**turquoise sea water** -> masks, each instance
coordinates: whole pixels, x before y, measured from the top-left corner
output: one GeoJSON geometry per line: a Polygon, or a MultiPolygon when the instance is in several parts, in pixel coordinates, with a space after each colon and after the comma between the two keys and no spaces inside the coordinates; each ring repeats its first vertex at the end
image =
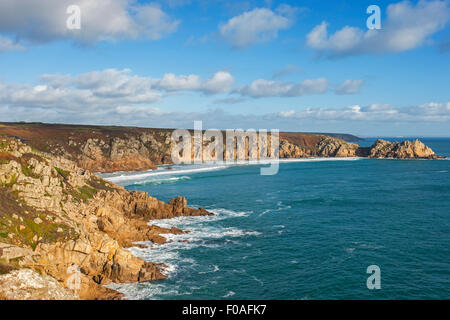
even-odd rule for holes
{"type": "MultiPolygon", "coordinates": [[[[282,162],[277,176],[260,176],[258,165],[224,166],[219,165],[175,166],[169,171],[166,166],[153,172],[115,173],[106,177],[133,190],[145,190],[151,195],[166,201],[177,195],[186,196],[190,206],[202,206],[215,213],[215,217],[198,217],[153,221],[156,225],[167,226],[174,225],[191,232],[185,235],[167,236],[172,242],[146,249],[132,248],[135,254],[151,261],[166,263],[169,278],[159,282],[113,285],[131,299],[428,299],[450,299],[450,160],[392,160],[358,159],[325,161],[314,159],[296,162],[282,162]],[[366,285],[368,265],[378,265],[381,270],[381,290],[369,290],[366,285]]],[[[438,154],[450,157],[450,139],[422,139],[438,154]]],[[[369,144],[374,140],[368,140],[360,144],[369,144]]]]}

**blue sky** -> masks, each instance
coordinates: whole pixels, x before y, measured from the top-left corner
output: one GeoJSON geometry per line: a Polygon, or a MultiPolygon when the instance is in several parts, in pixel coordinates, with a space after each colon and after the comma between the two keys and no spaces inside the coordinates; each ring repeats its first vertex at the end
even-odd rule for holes
{"type": "Polygon", "coordinates": [[[450,2],[446,1],[247,1],[165,0],[161,1],[103,0],[42,0],[3,0],[0,5],[0,120],[131,125],[151,127],[193,127],[193,120],[203,120],[204,128],[261,128],[297,131],[347,132],[363,136],[450,136],[450,27],[450,2]],[[65,11],[69,4],[77,4],[81,10],[81,30],[68,30],[66,26],[68,15],[65,11]],[[381,8],[381,30],[368,30],[366,8],[373,3],[381,8]]]}

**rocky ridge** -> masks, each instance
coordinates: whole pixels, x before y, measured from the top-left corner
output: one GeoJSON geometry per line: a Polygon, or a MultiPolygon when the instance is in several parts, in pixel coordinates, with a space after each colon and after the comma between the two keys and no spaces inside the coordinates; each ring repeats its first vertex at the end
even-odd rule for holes
{"type": "MultiPolygon", "coordinates": [[[[171,152],[176,143],[171,139],[172,129],[159,129],[128,127],[65,125],[34,123],[0,123],[0,132],[11,137],[17,137],[35,149],[75,162],[78,167],[94,172],[135,171],[145,170],[154,168],[158,165],[172,163],[171,152]]],[[[279,137],[280,149],[280,158],[332,157],[413,158],[436,158],[432,150],[421,145],[417,142],[377,142],[369,148],[364,148],[339,138],[322,134],[281,132],[279,137]]],[[[192,156],[196,159],[211,160],[214,155],[206,152],[207,143],[203,144],[204,149],[201,155],[192,142],[192,156]]],[[[248,146],[235,154],[236,158],[245,159],[256,156],[249,154],[248,146]]],[[[270,145],[270,139],[266,143],[270,145]]]]}
{"type": "Polygon", "coordinates": [[[419,140],[398,142],[390,142],[382,139],[378,139],[371,147],[369,157],[374,158],[385,158],[408,159],[414,158],[417,159],[433,159],[442,158],[434,154],[432,149],[428,147],[419,140]]]}
{"type": "MultiPolygon", "coordinates": [[[[121,294],[102,285],[114,282],[139,282],[166,278],[163,272],[164,265],[146,261],[134,256],[125,248],[130,246],[136,241],[151,241],[155,243],[163,243],[166,239],[160,234],[185,232],[176,228],[169,229],[148,225],[149,220],[181,216],[208,215],[207,210],[187,208],[186,198],[176,197],[167,204],[139,191],[130,192],[112,183],[103,180],[86,170],[80,168],[73,162],[62,157],[49,155],[36,150],[14,138],[0,137],[0,271],[17,272],[24,279],[29,279],[30,287],[21,289],[24,293],[22,298],[36,298],[51,299],[51,296],[42,295],[42,287],[45,282],[51,287],[55,299],[71,298],[92,299],[122,299],[121,294]],[[67,281],[72,275],[67,271],[75,266],[79,268],[80,288],[76,292],[68,289],[67,281]],[[31,270],[35,273],[25,272],[26,268],[31,270]],[[48,282],[49,277],[56,281],[48,282]]],[[[9,299],[21,298],[7,288],[14,278],[3,275],[0,279],[0,296],[9,299]]]]}

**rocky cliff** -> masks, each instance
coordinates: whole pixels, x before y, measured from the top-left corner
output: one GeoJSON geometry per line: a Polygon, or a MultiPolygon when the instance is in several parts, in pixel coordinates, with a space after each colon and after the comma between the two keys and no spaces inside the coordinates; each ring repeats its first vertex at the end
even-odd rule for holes
{"type": "MultiPolygon", "coordinates": [[[[94,172],[135,171],[151,169],[159,165],[172,163],[171,152],[176,143],[171,140],[172,129],[159,129],[128,127],[87,126],[33,123],[0,123],[0,134],[4,134],[10,137],[15,137],[37,150],[74,161],[81,168],[94,172]]],[[[406,141],[399,143],[379,140],[372,146],[368,148],[363,148],[340,138],[348,136],[333,134],[333,137],[322,134],[281,132],[279,138],[280,158],[329,157],[356,157],[391,158],[422,158],[433,159],[437,157],[432,150],[419,141],[406,141]]],[[[205,142],[203,153],[199,155],[192,140],[192,156],[205,160],[211,160],[214,152],[209,155],[206,151],[208,144],[205,142]]],[[[244,159],[256,156],[250,154],[247,141],[246,148],[240,150],[239,158],[244,159]]],[[[270,138],[266,143],[270,145],[270,138]]],[[[238,157],[237,151],[234,158],[238,157]]],[[[222,132],[224,138],[226,133],[222,132]]]]}
{"type": "MultiPolygon", "coordinates": [[[[93,172],[135,171],[151,169],[158,165],[171,163],[171,150],[175,144],[171,139],[172,129],[158,129],[126,127],[85,126],[32,123],[0,123],[0,132],[11,137],[17,137],[35,149],[72,160],[80,167],[93,172]]],[[[336,137],[319,134],[281,132],[280,137],[280,157],[285,158],[320,156],[328,157],[353,156],[358,155],[358,146],[336,137]]],[[[348,135],[338,135],[352,139],[356,139],[356,137],[348,135]]],[[[208,160],[210,156],[203,154],[203,159],[208,160]]]]}
{"type": "Polygon", "coordinates": [[[0,123],[0,133],[17,138],[38,150],[65,158],[73,161],[80,167],[93,172],[133,171],[151,169],[158,165],[171,162],[170,151],[172,146],[170,137],[172,130],[166,129],[150,129],[130,127],[115,127],[66,125],[31,123],[0,123]]]}
{"type": "Polygon", "coordinates": [[[14,138],[0,136],[0,297],[8,299],[74,299],[121,299],[121,294],[102,285],[114,282],[140,282],[165,278],[163,265],[143,260],[134,256],[125,248],[131,246],[134,241],[152,241],[159,244],[166,240],[160,234],[185,232],[176,228],[167,229],[148,225],[148,220],[190,215],[208,215],[207,210],[187,208],[186,198],[176,197],[167,204],[139,191],[129,192],[123,188],[103,180],[69,160],[58,156],[52,156],[36,150],[14,138]],[[79,290],[70,290],[69,281],[76,270],[79,274],[79,290]]]}
{"type": "Polygon", "coordinates": [[[434,151],[419,140],[411,141],[407,140],[400,142],[392,142],[379,139],[370,147],[359,147],[358,144],[346,142],[342,139],[318,135],[314,143],[306,143],[298,138],[294,139],[288,137],[280,140],[280,158],[287,158],[322,157],[358,157],[381,158],[410,159],[437,159],[442,157],[435,154],[434,151]]]}
{"type": "Polygon", "coordinates": [[[282,138],[280,140],[280,158],[295,158],[318,157],[352,157],[359,156],[359,146],[356,144],[347,142],[338,138],[336,138],[319,135],[315,137],[314,143],[308,143],[307,141],[299,140],[298,136],[295,140],[288,137],[282,138]]]}
{"type": "Polygon", "coordinates": [[[393,142],[386,141],[386,140],[379,139],[371,146],[369,156],[372,158],[385,158],[408,159],[414,158],[419,159],[433,159],[442,158],[434,154],[432,149],[428,147],[418,140],[413,141],[393,142]]]}

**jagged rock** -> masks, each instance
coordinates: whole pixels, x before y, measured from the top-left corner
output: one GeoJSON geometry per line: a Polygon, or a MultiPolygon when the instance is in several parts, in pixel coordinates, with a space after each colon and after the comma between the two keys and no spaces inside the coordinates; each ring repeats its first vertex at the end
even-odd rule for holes
{"type": "Polygon", "coordinates": [[[77,300],[79,299],[78,295],[63,288],[60,283],[53,278],[47,275],[41,275],[29,269],[21,269],[17,270],[14,270],[7,274],[0,275],[0,295],[7,299],[14,300],[20,299],[21,300],[77,300]]]}
{"type": "Polygon", "coordinates": [[[96,299],[100,298],[119,299],[122,295],[101,285],[112,282],[136,282],[163,279],[162,265],[144,260],[134,256],[123,247],[131,247],[135,241],[152,241],[156,243],[165,243],[164,233],[183,233],[177,228],[170,229],[147,225],[149,219],[168,218],[184,215],[206,215],[210,213],[203,209],[188,208],[186,198],[178,197],[168,204],[150,196],[144,192],[135,191],[131,192],[102,179],[79,167],[73,162],[64,158],[35,152],[16,139],[6,138],[1,145],[7,145],[6,152],[16,156],[8,156],[8,161],[0,162],[0,182],[7,187],[0,188],[0,217],[9,216],[5,224],[0,225],[1,231],[16,236],[5,238],[11,242],[0,247],[0,258],[8,261],[19,258],[23,266],[27,266],[59,281],[64,285],[70,276],[69,269],[76,265],[80,270],[81,284],[78,296],[83,299],[96,299]],[[40,226],[31,230],[29,221],[40,226]]]}
{"type": "Polygon", "coordinates": [[[320,141],[317,147],[318,149],[318,155],[322,157],[352,157],[356,156],[356,152],[358,148],[358,144],[349,143],[343,140],[336,138],[326,137],[320,141]]]}
{"type": "Polygon", "coordinates": [[[319,136],[318,140],[315,144],[301,143],[288,140],[280,140],[280,158],[302,158],[315,156],[318,157],[352,157],[357,156],[358,145],[347,142],[341,139],[323,136],[319,136]]]}
{"type": "Polygon", "coordinates": [[[180,214],[184,211],[182,210],[187,207],[187,203],[186,198],[180,196],[176,196],[178,197],[172,199],[169,201],[169,205],[172,205],[173,209],[172,209],[174,214],[180,214]]]}
{"type": "Polygon", "coordinates": [[[439,158],[433,151],[432,149],[426,146],[419,140],[411,141],[406,140],[400,143],[398,142],[390,142],[382,139],[378,139],[370,148],[370,158],[395,158],[404,159],[411,158],[434,159],[439,158]]]}
{"type": "Polygon", "coordinates": [[[22,264],[32,261],[33,261],[33,256],[37,255],[32,250],[20,247],[5,243],[0,243],[0,259],[9,262],[10,260],[17,259],[15,260],[20,259],[22,264]]]}

